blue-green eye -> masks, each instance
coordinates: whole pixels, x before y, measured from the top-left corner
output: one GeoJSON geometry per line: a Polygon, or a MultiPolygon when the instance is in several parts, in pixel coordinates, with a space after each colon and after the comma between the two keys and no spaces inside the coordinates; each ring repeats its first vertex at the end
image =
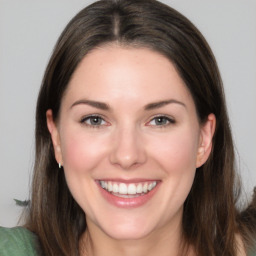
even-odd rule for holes
{"type": "Polygon", "coordinates": [[[81,122],[82,123],[84,123],[89,126],[99,126],[106,125],[106,122],[102,117],[98,116],[90,115],[92,116],[88,116],[82,119],[81,122]]]}
{"type": "Polygon", "coordinates": [[[164,116],[156,116],[158,117],[154,117],[151,121],[150,119],[149,125],[156,126],[164,126],[175,123],[176,122],[172,119],[168,117],[164,116]]]}

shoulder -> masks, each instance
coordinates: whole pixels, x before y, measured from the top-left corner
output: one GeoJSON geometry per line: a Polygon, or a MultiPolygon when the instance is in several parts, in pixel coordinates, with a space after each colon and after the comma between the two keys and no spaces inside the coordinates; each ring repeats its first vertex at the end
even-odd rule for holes
{"type": "Polygon", "coordinates": [[[40,255],[39,252],[40,248],[39,247],[39,243],[38,239],[36,235],[25,228],[21,227],[9,228],[0,227],[0,255],[3,256],[36,256],[40,255]]]}
{"type": "Polygon", "coordinates": [[[255,242],[246,248],[245,249],[244,243],[242,239],[241,235],[237,234],[236,233],[235,238],[238,251],[238,256],[256,256],[256,239],[255,242]]]}
{"type": "Polygon", "coordinates": [[[248,256],[256,256],[256,240],[254,246],[250,251],[249,250],[248,256]]]}

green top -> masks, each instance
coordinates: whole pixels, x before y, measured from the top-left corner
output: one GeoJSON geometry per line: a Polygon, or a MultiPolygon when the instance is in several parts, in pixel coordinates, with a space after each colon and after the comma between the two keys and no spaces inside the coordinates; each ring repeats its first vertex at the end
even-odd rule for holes
{"type": "Polygon", "coordinates": [[[251,250],[250,251],[248,255],[249,256],[256,256],[256,243],[253,244],[255,245],[253,249],[251,250]]]}
{"type": "MultiPolygon", "coordinates": [[[[6,228],[0,227],[0,256],[37,256],[41,255],[40,251],[40,247],[38,239],[36,235],[25,228],[21,227],[10,228],[6,228]]],[[[256,256],[256,250],[252,250],[255,252],[251,252],[247,255],[249,256],[256,256]]]]}
{"type": "Polygon", "coordinates": [[[0,227],[0,255],[3,256],[36,256],[40,255],[40,248],[38,239],[36,235],[25,228],[21,227],[10,228],[6,228],[0,227]]]}

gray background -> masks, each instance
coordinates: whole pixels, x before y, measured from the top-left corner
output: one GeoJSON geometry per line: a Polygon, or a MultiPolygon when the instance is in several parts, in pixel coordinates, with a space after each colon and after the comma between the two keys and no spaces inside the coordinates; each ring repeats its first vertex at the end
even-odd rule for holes
{"type": "MultiPolygon", "coordinates": [[[[83,7],[93,1],[71,0],[46,0],[42,1],[26,0],[0,0],[0,225],[11,226],[16,225],[21,209],[14,204],[13,197],[24,201],[29,195],[29,185],[33,168],[34,146],[34,118],[36,98],[43,74],[45,68],[51,52],[59,34],[70,19],[83,7]]],[[[233,133],[239,157],[238,164],[243,180],[246,194],[250,196],[253,187],[256,183],[256,159],[255,155],[256,135],[256,71],[256,0],[216,0],[212,1],[200,0],[166,0],[165,3],[169,4],[187,16],[203,33],[214,51],[223,77],[233,133]]]]}

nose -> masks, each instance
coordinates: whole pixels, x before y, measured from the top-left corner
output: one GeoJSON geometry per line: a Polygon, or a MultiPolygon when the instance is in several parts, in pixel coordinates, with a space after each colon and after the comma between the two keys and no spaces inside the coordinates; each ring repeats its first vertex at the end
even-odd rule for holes
{"type": "Polygon", "coordinates": [[[145,163],[147,156],[146,158],[146,153],[141,136],[140,132],[135,129],[137,128],[130,128],[126,127],[115,132],[115,137],[114,135],[112,149],[110,155],[110,162],[115,165],[117,165],[124,170],[129,170],[134,168],[144,163],[145,163]]]}

